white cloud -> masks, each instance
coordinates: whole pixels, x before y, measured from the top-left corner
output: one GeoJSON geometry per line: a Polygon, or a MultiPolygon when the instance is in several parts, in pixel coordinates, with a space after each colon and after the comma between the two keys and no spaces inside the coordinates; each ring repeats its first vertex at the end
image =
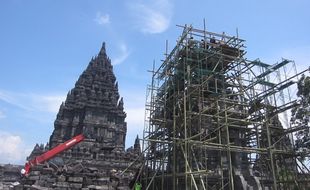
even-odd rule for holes
{"type": "Polygon", "coordinates": [[[144,105],[145,107],[145,89],[143,88],[135,88],[134,85],[132,86],[125,86],[122,88],[120,88],[120,94],[123,95],[124,101],[124,111],[126,112],[127,116],[125,120],[127,123],[126,148],[132,146],[137,135],[137,133],[141,139],[143,136],[144,122],[145,110],[144,105]]]}
{"type": "Polygon", "coordinates": [[[126,45],[127,44],[122,43],[120,46],[120,52],[121,52],[119,56],[113,59],[112,60],[112,64],[115,65],[121,64],[121,63],[125,61],[130,54],[130,53],[126,45]]]}
{"type": "Polygon", "coordinates": [[[62,102],[65,101],[65,96],[56,95],[52,96],[50,95],[46,95],[48,96],[37,96],[38,100],[38,104],[36,104],[36,107],[44,111],[44,110],[53,113],[57,113],[62,102]]]}
{"type": "MultiPolygon", "coordinates": [[[[287,49],[280,50],[274,55],[273,55],[270,57],[263,60],[264,61],[270,64],[273,64],[277,62],[281,61],[281,58],[292,60],[295,62],[297,69],[298,72],[300,72],[304,70],[309,68],[310,64],[310,53],[309,55],[310,50],[310,46],[304,46],[300,47],[296,47],[287,49]]],[[[292,72],[292,68],[288,68],[288,72],[292,72]]]]}
{"type": "Polygon", "coordinates": [[[36,111],[53,113],[57,113],[60,105],[65,100],[65,96],[61,95],[47,95],[43,94],[23,93],[18,93],[0,90],[0,100],[1,100],[19,108],[32,112],[32,111],[36,111]]]}
{"type": "Polygon", "coordinates": [[[102,14],[101,12],[97,12],[96,17],[94,20],[97,24],[101,25],[105,25],[110,23],[110,15],[108,14],[102,14]]]}
{"type": "Polygon", "coordinates": [[[6,116],[3,111],[0,110],[0,119],[6,118],[6,116]]]}
{"type": "Polygon", "coordinates": [[[0,100],[1,100],[7,103],[23,109],[28,110],[30,109],[28,107],[23,105],[21,102],[22,101],[17,100],[20,99],[15,96],[18,96],[14,93],[9,92],[0,90],[0,100]]]}
{"type": "Polygon", "coordinates": [[[154,0],[148,3],[144,2],[133,3],[129,5],[131,6],[129,7],[133,14],[135,21],[136,27],[141,31],[144,33],[148,33],[152,34],[161,33],[167,30],[170,24],[171,19],[173,10],[172,9],[172,5],[170,1],[166,0],[154,0]]]}
{"type": "Polygon", "coordinates": [[[6,132],[0,131],[0,163],[9,163],[20,164],[24,163],[24,162],[26,158],[30,153],[31,150],[25,147],[25,146],[20,136],[11,134],[6,132]]]}
{"type": "Polygon", "coordinates": [[[133,127],[139,127],[140,130],[142,125],[143,127],[144,123],[144,115],[145,111],[144,107],[139,107],[137,108],[131,108],[125,109],[126,113],[127,113],[127,117],[126,120],[128,124],[129,125],[133,127]]]}
{"type": "Polygon", "coordinates": [[[304,46],[302,47],[298,47],[284,50],[280,53],[281,57],[286,58],[292,60],[294,60],[296,64],[298,71],[301,71],[309,68],[310,64],[310,53],[309,55],[310,50],[310,46],[304,46]]]}
{"type": "Polygon", "coordinates": [[[125,109],[125,111],[127,114],[126,120],[127,124],[126,146],[127,148],[133,145],[135,139],[137,135],[141,138],[143,137],[144,119],[145,111],[144,107],[134,107],[136,108],[131,108],[125,109]]]}

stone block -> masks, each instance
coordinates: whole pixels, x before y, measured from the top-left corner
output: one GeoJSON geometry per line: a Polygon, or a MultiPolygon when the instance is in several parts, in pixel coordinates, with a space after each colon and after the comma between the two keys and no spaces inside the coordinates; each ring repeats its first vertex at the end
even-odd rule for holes
{"type": "Polygon", "coordinates": [[[46,182],[51,183],[55,183],[56,182],[56,178],[49,177],[51,178],[47,178],[46,181],[46,182]]]}
{"type": "Polygon", "coordinates": [[[56,186],[59,187],[69,187],[69,183],[67,182],[56,182],[56,186]]]}
{"type": "Polygon", "coordinates": [[[58,175],[57,181],[61,182],[65,182],[66,181],[66,177],[64,175],[60,175],[59,177],[58,175]]]}
{"type": "Polygon", "coordinates": [[[56,187],[54,188],[52,189],[54,190],[68,190],[68,187],[56,187]]]}
{"type": "Polygon", "coordinates": [[[44,174],[50,174],[54,173],[54,169],[52,168],[43,168],[43,170],[41,170],[41,173],[44,174]]]}
{"type": "MultiPolygon", "coordinates": [[[[17,185],[19,186],[15,186],[14,189],[15,190],[24,190],[24,187],[21,185],[17,185]]],[[[0,187],[0,189],[1,189],[1,188],[0,187]]]]}
{"type": "Polygon", "coordinates": [[[88,186],[88,188],[98,190],[109,190],[110,189],[108,185],[104,185],[100,186],[96,185],[92,185],[88,186]]]}
{"type": "Polygon", "coordinates": [[[82,188],[82,184],[80,183],[70,183],[69,186],[70,188],[81,189],[82,188]]]}
{"type": "Polygon", "coordinates": [[[71,182],[83,182],[83,177],[69,177],[68,181],[71,182]]]}
{"type": "Polygon", "coordinates": [[[34,185],[43,186],[44,187],[46,183],[45,180],[37,180],[34,185]]]}
{"type": "Polygon", "coordinates": [[[40,176],[29,176],[28,179],[31,180],[39,180],[40,176]]]}
{"type": "Polygon", "coordinates": [[[110,181],[110,177],[102,177],[95,180],[99,181],[110,181]]]}
{"type": "Polygon", "coordinates": [[[47,189],[49,188],[38,185],[32,185],[32,188],[34,189],[45,190],[49,190],[47,189]]]}
{"type": "Polygon", "coordinates": [[[30,175],[40,175],[40,171],[32,171],[31,170],[30,175]]]}
{"type": "Polygon", "coordinates": [[[117,187],[117,190],[129,190],[131,189],[127,186],[120,186],[122,187],[117,187]]]}

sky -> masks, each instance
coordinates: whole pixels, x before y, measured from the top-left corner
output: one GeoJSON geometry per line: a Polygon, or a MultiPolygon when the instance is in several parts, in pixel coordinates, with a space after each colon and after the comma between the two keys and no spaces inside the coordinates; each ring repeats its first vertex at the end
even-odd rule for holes
{"type": "Polygon", "coordinates": [[[204,18],[208,31],[235,35],[238,28],[239,37],[246,40],[247,52],[246,58],[253,60],[257,58],[272,65],[283,58],[295,60],[298,70],[302,70],[310,66],[310,10],[310,0],[275,0],[271,1],[263,0],[242,0],[228,1],[220,0],[216,1],[204,0],[191,1],[181,0],[133,0],[129,1],[111,0],[94,0],[90,1],[74,0],[0,0],[0,163],[24,164],[26,157],[37,143],[47,143],[54,128],[53,123],[61,103],[70,89],[72,89],[79,76],[87,66],[92,57],[98,53],[103,42],[106,42],[107,53],[111,59],[118,82],[120,95],[124,97],[124,104],[127,115],[127,130],[126,147],[131,147],[137,134],[142,137],[144,122],[144,109],[146,94],[146,86],[150,83],[151,75],[147,71],[152,68],[153,60],[158,66],[164,57],[166,40],[168,40],[168,50],[172,49],[182,31],[177,25],[191,24],[195,27],[202,28],[204,18]]]}

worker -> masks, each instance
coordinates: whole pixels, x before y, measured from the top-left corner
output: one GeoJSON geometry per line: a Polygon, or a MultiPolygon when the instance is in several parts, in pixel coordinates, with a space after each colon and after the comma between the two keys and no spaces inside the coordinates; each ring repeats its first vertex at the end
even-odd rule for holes
{"type": "Polygon", "coordinates": [[[214,43],[215,45],[216,41],[214,37],[213,36],[210,40],[210,43],[214,43]]]}
{"type": "Polygon", "coordinates": [[[205,39],[201,39],[200,46],[200,48],[204,49],[208,49],[208,45],[207,44],[204,40],[205,39]]]}
{"type": "Polygon", "coordinates": [[[222,33],[222,38],[220,42],[224,44],[225,44],[226,41],[224,35],[225,37],[225,32],[222,33]]]}
{"type": "Polygon", "coordinates": [[[142,186],[138,181],[135,185],[135,189],[133,190],[141,190],[142,186]]]}
{"type": "Polygon", "coordinates": [[[195,44],[195,41],[193,37],[190,37],[188,44],[189,49],[190,48],[193,48],[195,44]]]}

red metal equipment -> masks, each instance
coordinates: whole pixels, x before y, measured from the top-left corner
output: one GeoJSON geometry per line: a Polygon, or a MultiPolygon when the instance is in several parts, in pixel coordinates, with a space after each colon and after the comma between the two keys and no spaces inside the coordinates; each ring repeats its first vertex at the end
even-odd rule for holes
{"type": "Polygon", "coordinates": [[[85,138],[83,134],[80,134],[67,141],[63,143],[58,145],[52,149],[46,152],[41,155],[36,157],[25,164],[25,168],[21,170],[21,173],[26,176],[27,175],[29,174],[31,168],[36,165],[44,162],[54,157],[58,154],[68,149],[84,140],[85,138]]]}

